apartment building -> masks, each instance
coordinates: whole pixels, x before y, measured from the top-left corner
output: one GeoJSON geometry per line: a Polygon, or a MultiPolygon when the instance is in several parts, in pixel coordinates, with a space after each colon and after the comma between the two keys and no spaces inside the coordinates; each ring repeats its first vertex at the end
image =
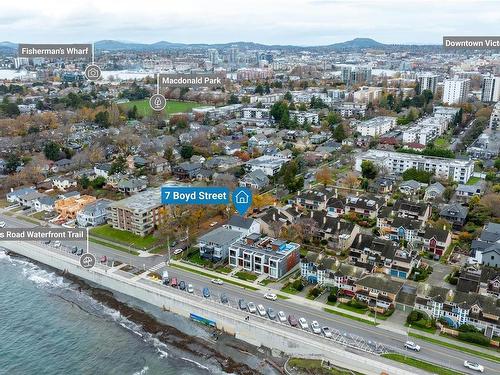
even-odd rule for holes
{"type": "Polygon", "coordinates": [[[470,79],[461,79],[455,78],[453,79],[448,79],[444,81],[443,99],[443,103],[451,105],[456,104],[460,104],[466,102],[469,93],[470,87],[470,79]]]}
{"type": "Polygon", "coordinates": [[[367,104],[363,103],[344,102],[333,106],[332,110],[336,113],[340,114],[343,118],[354,117],[364,117],[366,113],[367,108],[367,104]]]}
{"type": "Polygon", "coordinates": [[[403,143],[417,143],[425,146],[427,144],[443,134],[447,130],[448,122],[446,118],[440,117],[428,117],[418,121],[403,131],[403,143]]]}
{"type": "Polygon", "coordinates": [[[435,74],[427,72],[428,73],[422,73],[417,75],[418,89],[419,87],[417,94],[421,94],[424,90],[430,90],[434,94],[436,93],[438,78],[440,77],[436,74],[435,74]]]}
{"type": "Polygon", "coordinates": [[[372,73],[372,68],[365,66],[345,66],[341,68],[341,78],[343,82],[347,85],[357,84],[371,81],[372,73]]]}
{"type": "Polygon", "coordinates": [[[270,110],[266,108],[262,108],[250,107],[248,108],[244,108],[242,112],[242,118],[247,119],[266,119],[266,120],[270,118],[270,110]]]}
{"type": "Polygon", "coordinates": [[[482,82],[481,101],[486,102],[498,102],[500,99],[500,76],[490,74],[483,76],[482,82]]]}
{"type": "Polygon", "coordinates": [[[317,113],[308,112],[300,111],[291,111],[289,112],[290,120],[295,121],[300,125],[302,125],[306,123],[310,125],[314,125],[319,123],[319,117],[317,113]]]}
{"type": "Polygon", "coordinates": [[[128,231],[140,236],[145,236],[153,232],[165,217],[165,207],[161,203],[161,190],[157,188],[144,191],[127,198],[111,203],[108,208],[108,222],[113,228],[128,231]]]}
{"type": "Polygon", "coordinates": [[[490,118],[489,127],[490,129],[495,130],[499,127],[500,123],[500,101],[497,103],[496,103],[494,107],[490,118]]]}
{"type": "Polygon", "coordinates": [[[240,267],[247,271],[259,274],[266,274],[273,279],[279,279],[292,269],[298,264],[300,259],[299,244],[269,237],[254,233],[234,243],[229,248],[229,265],[233,268],[240,267]]]}
{"type": "Polygon", "coordinates": [[[356,130],[363,136],[368,136],[377,137],[386,133],[393,129],[396,125],[396,117],[384,116],[380,116],[361,122],[356,126],[356,130]]]}
{"type": "Polygon", "coordinates": [[[353,95],[354,102],[359,103],[369,103],[373,102],[381,97],[383,90],[381,87],[374,87],[364,86],[359,89],[359,90],[354,92],[353,95]]]}
{"type": "Polygon", "coordinates": [[[371,161],[386,172],[391,173],[400,174],[409,169],[414,168],[434,173],[438,177],[455,181],[461,183],[466,183],[472,175],[474,167],[473,161],[465,160],[443,158],[395,152],[378,150],[369,150],[356,156],[355,170],[361,172],[361,163],[365,160],[371,161]]]}

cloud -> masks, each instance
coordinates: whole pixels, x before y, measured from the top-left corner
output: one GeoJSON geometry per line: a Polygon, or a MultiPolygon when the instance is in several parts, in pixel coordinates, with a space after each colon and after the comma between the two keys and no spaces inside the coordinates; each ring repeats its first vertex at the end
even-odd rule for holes
{"type": "Polygon", "coordinates": [[[373,0],[255,0],[251,2],[239,0],[214,0],[210,1],[192,0],[173,1],[159,0],[121,0],[72,0],[63,4],[58,0],[25,0],[21,2],[8,2],[2,5],[2,13],[0,17],[0,33],[2,39],[17,42],[85,42],[106,39],[128,40],[140,42],[153,42],[161,40],[189,43],[215,43],[237,41],[251,41],[269,44],[317,45],[334,43],[357,37],[369,37],[387,43],[440,43],[444,32],[450,35],[495,35],[498,31],[500,8],[495,1],[445,0],[438,1],[422,0],[373,0]]]}

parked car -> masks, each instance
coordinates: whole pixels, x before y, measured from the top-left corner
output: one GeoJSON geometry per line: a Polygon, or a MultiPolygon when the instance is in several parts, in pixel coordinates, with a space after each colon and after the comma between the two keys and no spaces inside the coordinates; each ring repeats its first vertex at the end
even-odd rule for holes
{"type": "Polygon", "coordinates": [[[55,241],[53,245],[53,246],[57,248],[61,247],[61,242],[59,241],[55,241]]]}
{"type": "Polygon", "coordinates": [[[223,293],[222,295],[221,293],[220,300],[221,298],[221,303],[226,304],[228,303],[228,299],[227,295],[223,293]]]}
{"type": "Polygon", "coordinates": [[[73,246],[71,250],[72,255],[73,254],[76,254],[78,252],[78,248],[77,246],[73,246]]]}
{"type": "Polygon", "coordinates": [[[209,288],[205,287],[204,289],[203,287],[203,295],[205,298],[209,298],[210,296],[210,292],[209,288]]]}
{"type": "Polygon", "coordinates": [[[257,309],[255,304],[252,302],[248,302],[247,307],[249,312],[252,313],[256,313],[257,309]]]}
{"type": "Polygon", "coordinates": [[[169,274],[167,270],[163,271],[162,276],[162,281],[164,285],[168,285],[170,280],[169,278],[169,274]]]}
{"type": "Polygon", "coordinates": [[[302,329],[307,330],[309,327],[306,319],[304,318],[299,318],[299,324],[302,329]]]}
{"type": "Polygon", "coordinates": [[[0,228],[4,228],[6,225],[5,221],[0,221],[0,228]]]}
{"type": "MultiPolygon", "coordinates": [[[[271,320],[275,320],[277,316],[277,315],[272,308],[268,308],[267,310],[267,314],[268,316],[271,320]]],[[[286,316],[285,319],[286,321],[286,316]]]]}
{"type": "Polygon", "coordinates": [[[296,327],[298,324],[298,320],[294,317],[296,316],[290,315],[288,316],[288,320],[289,324],[293,327],[296,327]]]}
{"type": "Polygon", "coordinates": [[[83,255],[84,250],[81,248],[80,247],[77,251],[76,255],[80,256],[83,255]]]}
{"type": "Polygon", "coordinates": [[[174,255],[178,255],[178,254],[182,253],[183,249],[179,248],[177,249],[175,249],[173,253],[174,255]]]}
{"type": "Polygon", "coordinates": [[[472,370],[477,371],[483,373],[484,371],[484,366],[481,365],[475,362],[470,362],[472,361],[465,360],[464,362],[464,366],[472,370]]]}
{"type": "Polygon", "coordinates": [[[106,263],[107,261],[107,256],[104,255],[100,257],[100,263],[106,263]]]}
{"type": "Polygon", "coordinates": [[[223,285],[223,281],[221,279],[217,278],[216,279],[212,279],[211,282],[217,285],[223,285]]]}
{"type": "Polygon", "coordinates": [[[258,304],[260,305],[257,305],[257,310],[258,312],[261,316],[265,316],[267,314],[265,309],[263,305],[262,304],[258,304]]]}
{"type": "Polygon", "coordinates": [[[171,285],[173,287],[178,287],[178,281],[176,277],[173,277],[171,280],[170,286],[171,285]]]}
{"type": "Polygon", "coordinates": [[[265,298],[269,300],[275,301],[277,299],[277,295],[273,293],[267,293],[264,295],[264,299],[265,298]]]}
{"type": "Polygon", "coordinates": [[[179,285],[179,289],[181,290],[185,290],[186,286],[185,282],[184,281],[180,281],[179,285]]]}
{"type": "Polygon", "coordinates": [[[277,315],[278,318],[281,323],[283,323],[287,321],[287,319],[286,315],[283,311],[279,311],[277,315]]]}
{"type": "Polygon", "coordinates": [[[239,308],[242,310],[246,310],[248,306],[247,305],[246,301],[243,299],[239,299],[238,302],[239,308]]]}
{"type": "Polygon", "coordinates": [[[51,242],[51,240],[47,240],[43,242],[45,245],[49,245],[51,242]]]}
{"type": "Polygon", "coordinates": [[[328,328],[330,327],[324,326],[326,327],[322,327],[322,329],[321,329],[323,333],[323,334],[326,338],[330,338],[332,337],[332,333],[330,329],[328,328]]]}
{"type": "Polygon", "coordinates": [[[321,333],[321,329],[319,323],[316,321],[312,321],[311,326],[312,332],[316,334],[320,334],[321,333]]]}
{"type": "Polygon", "coordinates": [[[192,284],[188,284],[187,287],[188,294],[189,293],[193,293],[194,291],[193,285],[192,284]]]}
{"type": "Polygon", "coordinates": [[[406,341],[404,347],[407,349],[412,350],[418,352],[420,351],[421,347],[417,344],[412,341],[406,341]]]}

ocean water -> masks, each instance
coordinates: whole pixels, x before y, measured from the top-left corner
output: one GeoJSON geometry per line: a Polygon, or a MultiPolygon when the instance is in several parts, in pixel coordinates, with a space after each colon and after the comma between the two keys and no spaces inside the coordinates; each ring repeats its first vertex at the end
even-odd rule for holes
{"type": "MultiPolygon", "coordinates": [[[[181,375],[222,373],[222,371],[210,366],[205,366],[202,361],[167,345],[161,342],[152,335],[142,330],[141,326],[123,317],[118,311],[111,309],[96,301],[87,293],[78,290],[78,286],[49,270],[25,260],[9,256],[0,249],[0,374],[19,375],[93,374],[120,375],[181,375]]],[[[193,324],[184,319],[185,324],[193,324]]]]}

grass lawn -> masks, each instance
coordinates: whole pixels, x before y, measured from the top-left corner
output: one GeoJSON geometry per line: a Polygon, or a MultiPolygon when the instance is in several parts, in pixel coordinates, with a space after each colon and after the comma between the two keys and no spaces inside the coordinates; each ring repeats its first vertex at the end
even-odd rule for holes
{"type": "Polygon", "coordinates": [[[322,375],[356,375],[360,373],[352,371],[339,368],[330,368],[322,367],[322,361],[320,360],[312,359],[292,358],[287,362],[287,367],[299,369],[306,373],[322,375]]]}
{"type": "MultiPolygon", "coordinates": [[[[176,268],[201,275],[209,278],[212,279],[213,277],[212,275],[204,272],[200,270],[195,270],[191,268],[176,264],[172,264],[169,266],[176,268]]],[[[226,283],[227,283],[241,287],[245,289],[256,291],[259,289],[257,288],[251,287],[234,281],[229,279],[223,278],[219,278],[226,283]]]]}
{"type": "Polygon", "coordinates": [[[97,239],[92,237],[90,237],[89,240],[91,242],[99,244],[110,248],[124,252],[130,254],[131,254],[136,256],[140,254],[136,251],[132,251],[134,250],[129,251],[128,249],[115,244],[113,244],[103,241],[97,239]]]}
{"type": "Polygon", "coordinates": [[[100,226],[90,229],[90,234],[97,237],[112,241],[119,242],[126,245],[130,245],[137,248],[142,249],[147,249],[153,246],[158,240],[151,235],[143,237],[136,235],[127,231],[118,230],[113,228],[108,224],[100,226]]]}
{"type": "Polygon", "coordinates": [[[23,215],[20,215],[16,217],[18,217],[18,218],[30,223],[38,225],[41,223],[38,220],[32,219],[28,217],[23,215]]]}
{"type": "Polygon", "coordinates": [[[350,314],[341,312],[327,308],[324,308],[323,310],[330,313],[347,318],[352,320],[356,320],[356,321],[371,325],[378,325],[378,323],[375,323],[372,321],[355,316],[351,315],[350,314]]]}
{"type": "Polygon", "coordinates": [[[261,281],[260,284],[266,286],[271,283],[275,282],[275,280],[269,279],[265,279],[261,281]]]}
{"type": "Polygon", "coordinates": [[[256,280],[258,276],[254,274],[247,272],[241,271],[234,274],[236,277],[242,280],[252,282],[256,280]]]}
{"type": "Polygon", "coordinates": [[[231,272],[233,270],[230,267],[226,266],[222,266],[218,267],[215,271],[223,274],[227,274],[231,272]]]}
{"type": "Polygon", "coordinates": [[[500,356],[497,356],[492,353],[488,353],[484,350],[480,351],[471,349],[466,347],[449,343],[438,339],[430,338],[429,337],[410,332],[409,336],[417,338],[426,341],[439,345],[447,347],[452,349],[461,351],[469,354],[487,359],[496,362],[500,362],[500,356]]]}
{"type": "Polygon", "coordinates": [[[444,149],[449,149],[450,143],[448,138],[444,137],[439,137],[435,139],[434,144],[435,148],[444,149]]]}
{"type": "MultiPolygon", "coordinates": [[[[413,324],[411,325],[411,329],[413,329],[429,333],[433,334],[435,333],[437,328],[435,327],[425,327],[413,324]]],[[[405,326],[408,327],[408,323],[405,323],[405,326]]]]}
{"type": "Polygon", "coordinates": [[[281,291],[286,293],[294,295],[299,293],[301,291],[299,291],[295,289],[290,285],[289,285],[282,288],[281,287],[281,291]]]}
{"type": "Polygon", "coordinates": [[[31,215],[31,217],[39,220],[44,220],[46,215],[46,212],[42,211],[38,211],[40,212],[37,212],[31,215]]]}
{"type": "Polygon", "coordinates": [[[202,266],[206,266],[211,264],[211,261],[207,259],[201,257],[199,251],[195,251],[186,257],[186,260],[192,263],[202,266]]]}
{"type": "Polygon", "coordinates": [[[287,300],[291,298],[280,294],[277,294],[277,298],[284,300],[287,300]]]}
{"type": "Polygon", "coordinates": [[[473,185],[480,181],[481,179],[478,177],[470,177],[468,181],[467,180],[467,185],[473,185]]]}
{"type": "Polygon", "coordinates": [[[383,357],[418,368],[431,373],[441,375],[461,375],[464,373],[449,369],[424,361],[420,360],[400,354],[392,353],[387,354],[382,354],[382,358],[383,357]]]}
{"type": "MultiPolygon", "coordinates": [[[[166,110],[166,114],[169,115],[174,113],[185,112],[190,112],[193,108],[201,106],[201,104],[194,102],[187,102],[171,100],[167,100],[166,110]]],[[[125,110],[132,109],[134,105],[136,106],[138,111],[139,115],[144,116],[148,116],[152,114],[152,110],[149,104],[149,99],[145,99],[143,100],[139,100],[127,102],[119,105],[125,110]]]]}
{"type": "Polygon", "coordinates": [[[340,308],[351,311],[361,314],[365,314],[368,309],[367,307],[361,308],[356,307],[343,303],[339,303],[338,306],[340,308]]]}

